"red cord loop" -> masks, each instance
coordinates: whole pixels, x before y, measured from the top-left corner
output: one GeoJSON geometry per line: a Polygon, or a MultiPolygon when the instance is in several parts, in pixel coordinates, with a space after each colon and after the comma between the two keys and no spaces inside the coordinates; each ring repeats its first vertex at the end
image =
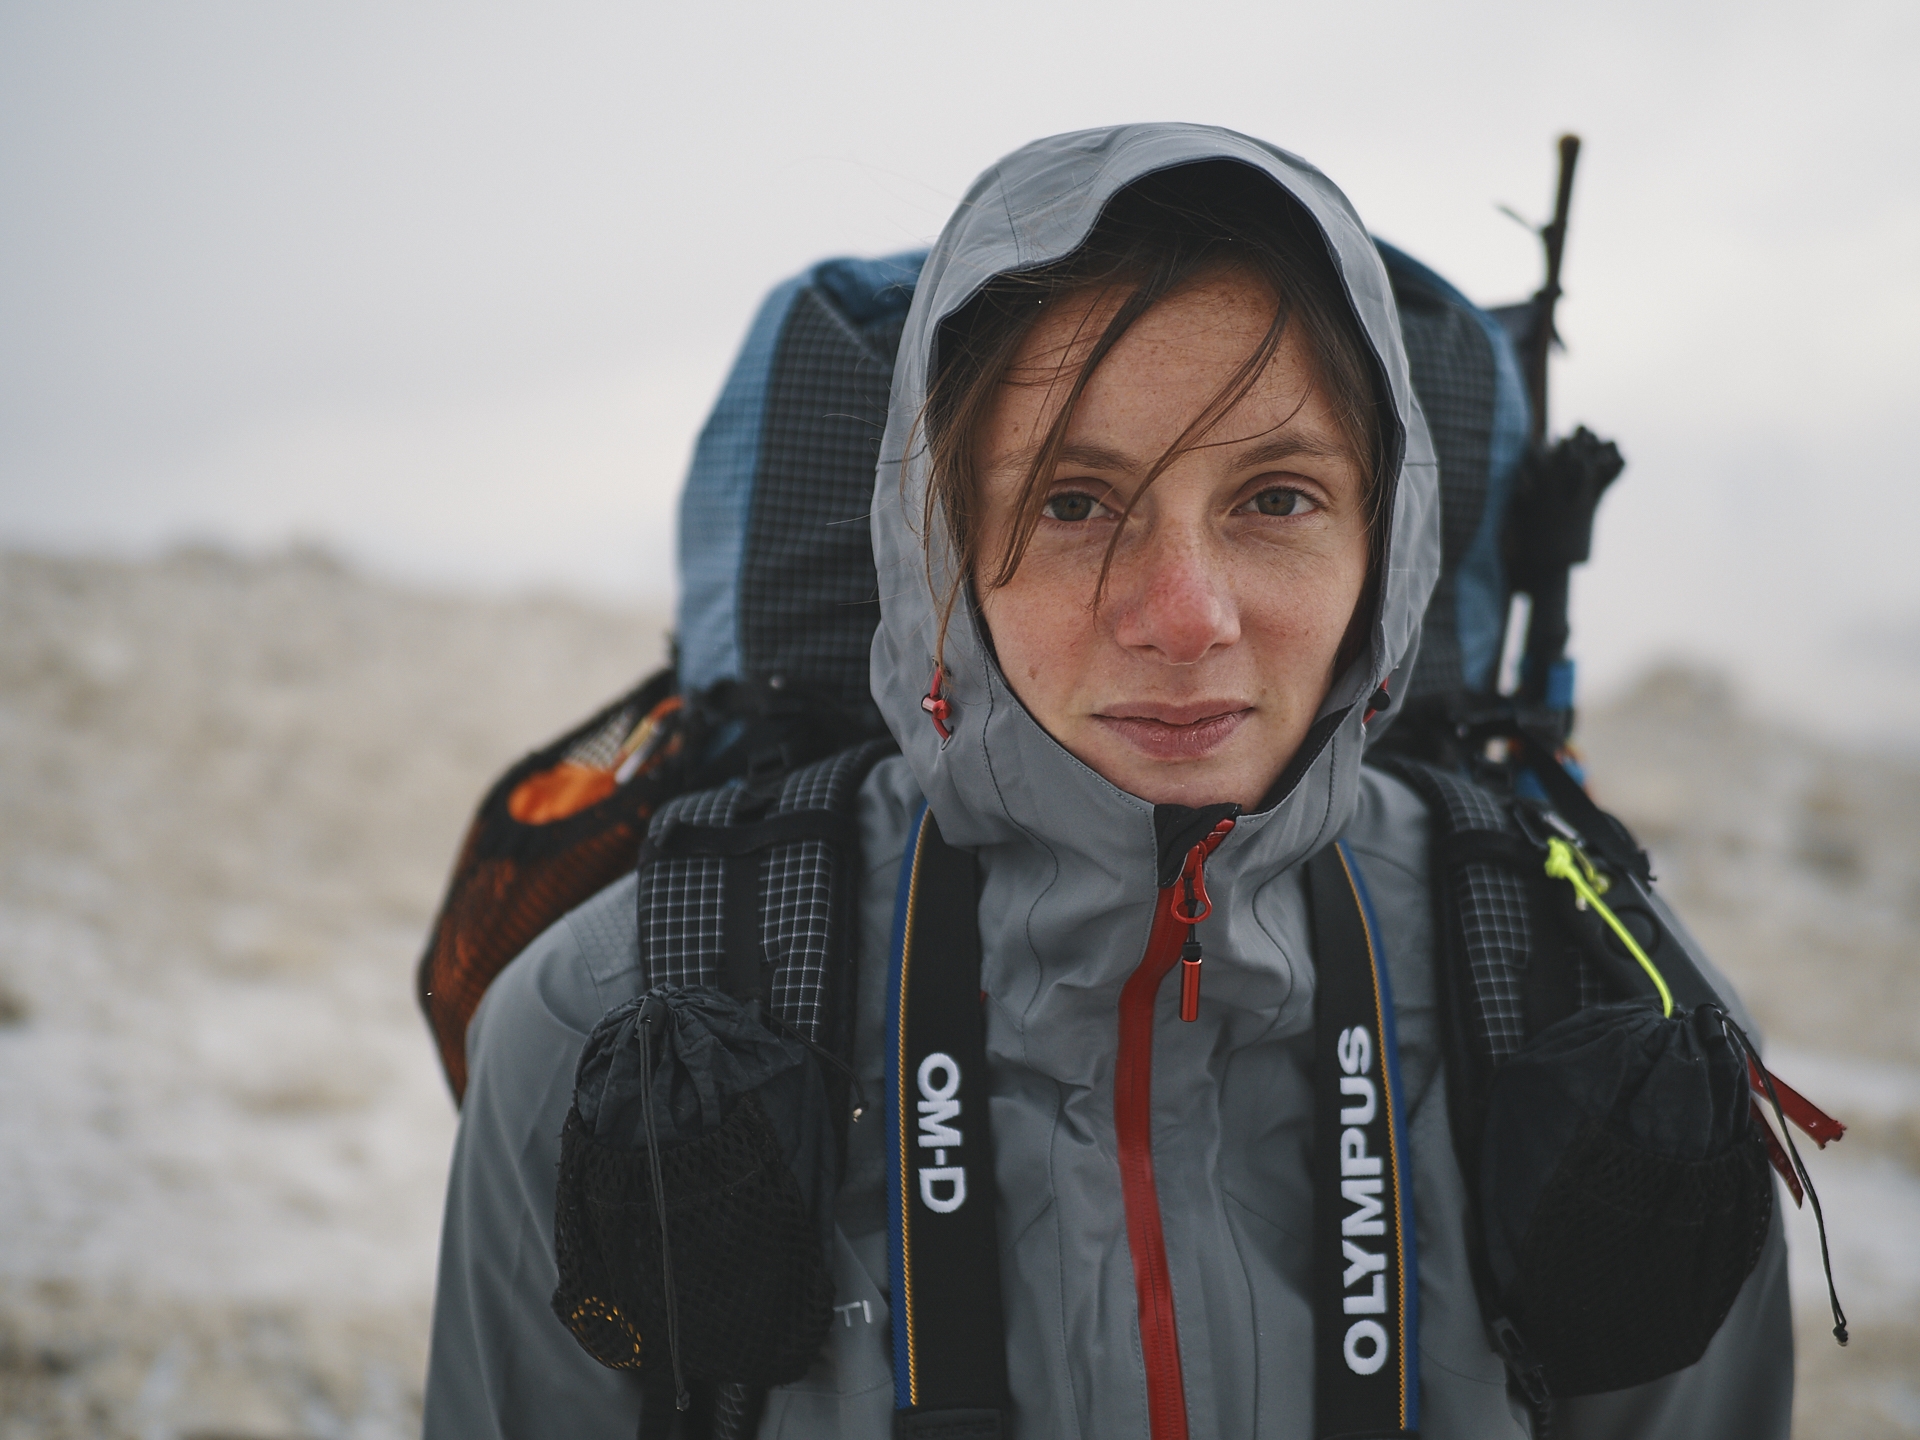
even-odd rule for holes
{"type": "Polygon", "coordinates": [[[1213,908],[1205,887],[1203,866],[1206,852],[1203,844],[1196,844],[1189,852],[1182,875],[1185,890],[1184,901],[1177,897],[1173,906],[1174,919],[1192,926],[1207,918],[1213,908]]]}

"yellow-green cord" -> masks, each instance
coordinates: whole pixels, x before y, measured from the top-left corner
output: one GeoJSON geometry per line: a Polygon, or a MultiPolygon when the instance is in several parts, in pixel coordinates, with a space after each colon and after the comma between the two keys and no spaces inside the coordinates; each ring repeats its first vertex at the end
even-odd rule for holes
{"type": "Polygon", "coordinates": [[[1584,853],[1558,837],[1548,839],[1548,855],[1544,869],[1549,877],[1566,880],[1585,903],[1593,907],[1655,984],[1662,1002],[1664,1016],[1671,1016],[1675,1004],[1668,984],[1637,941],[1601,897],[1601,889],[1607,888],[1605,878],[1596,871],[1584,853]]]}

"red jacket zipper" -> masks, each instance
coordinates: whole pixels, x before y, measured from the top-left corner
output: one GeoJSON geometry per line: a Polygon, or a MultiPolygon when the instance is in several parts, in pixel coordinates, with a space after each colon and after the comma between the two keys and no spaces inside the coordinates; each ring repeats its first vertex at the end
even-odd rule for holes
{"type": "Polygon", "coordinates": [[[1183,1019],[1197,1013],[1199,956],[1191,941],[1193,926],[1210,911],[1204,884],[1203,864],[1236,823],[1231,818],[1221,820],[1204,840],[1190,848],[1179,880],[1159,892],[1145,955],[1121,992],[1115,1106],[1118,1157],[1129,1244],[1133,1263],[1152,1440],[1185,1440],[1188,1434],[1183,1379],[1171,1283],[1152,1159],[1151,1067],[1154,1013],[1160,984],[1189,949],[1183,975],[1183,1019]]]}

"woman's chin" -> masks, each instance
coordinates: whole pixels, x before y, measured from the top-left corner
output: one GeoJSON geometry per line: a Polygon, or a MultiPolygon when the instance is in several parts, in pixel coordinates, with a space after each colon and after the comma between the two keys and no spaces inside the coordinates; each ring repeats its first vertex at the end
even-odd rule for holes
{"type": "Polygon", "coordinates": [[[1250,810],[1259,804],[1299,743],[1298,734],[1278,734],[1270,712],[1257,706],[1182,724],[1170,724],[1141,719],[1092,715],[1079,727],[1086,749],[1068,746],[1109,782],[1147,802],[1192,807],[1235,802],[1250,810]]]}
{"type": "Polygon", "coordinates": [[[1099,755],[1080,754],[1080,758],[1114,786],[1152,804],[1180,805],[1192,808],[1219,803],[1237,803],[1248,810],[1257,806],[1285,764],[1285,756],[1276,764],[1271,753],[1251,744],[1222,747],[1222,751],[1197,757],[1165,758],[1145,756],[1133,747],[1109,742],[1099,747],[1099,755]]]}

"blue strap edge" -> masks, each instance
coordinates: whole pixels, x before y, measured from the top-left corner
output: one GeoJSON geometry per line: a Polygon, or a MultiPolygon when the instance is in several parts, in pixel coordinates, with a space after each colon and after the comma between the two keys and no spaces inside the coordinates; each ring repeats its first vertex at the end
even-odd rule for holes
{"type": "Polygon", "coordinates": [[[904,1411],[913,1408],[908,1352],[906,1292],[906,1259],[904,1241],[902,1130],[906,1108],[899,1065],[901,1030],[902,979],[909,903],[920,837],[929,808],[923,800],[909,828],[897,882],[895,910],[888,971],[885,1076],[888,1141],[888,1223],[889,1307],[892,1336],[895,1409],[904,1411]]]}

